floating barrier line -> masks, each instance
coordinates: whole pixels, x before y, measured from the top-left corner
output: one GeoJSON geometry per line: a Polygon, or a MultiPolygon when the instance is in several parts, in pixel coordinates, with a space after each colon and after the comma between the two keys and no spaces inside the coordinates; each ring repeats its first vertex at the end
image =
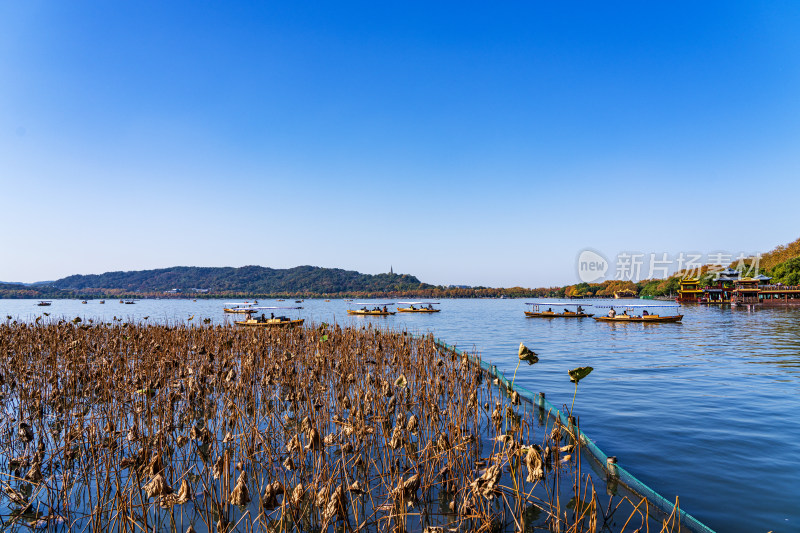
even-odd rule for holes
{"type": "MultiPolygon", "coordinates": [[[[662,512],[668,516],[676,511],[682,525],[696,533],[715,533],[712,529],[681,509],[675,509],[675,505],[645,484],[624,468],[618,465],[615,457],[608,456],[587,437],[585,433],[574,425],[564,413],[554,407],[545,397],[543,393],[537,394],[518,384],[512,386],[502,371],[498,370],[497,366],[486,362],[472,354],[466,353],[469,362],[478,367],[485,373],[499,381],[508,391],[515,390],[519,394],[520,399],[545,411],[568,429],[574,435],[576,431],[581,443],[590,453],[607,475],[607,482],[613,482],[622,485],[632,493],[646,500],[662,512]]],[[[437,338],[433,341],[438,348],[455,353],[460,356],[466,355],[460,350],[437,338]]],[[[431,335],[413,335],[420,338],[431,338],[431,335]]]]}

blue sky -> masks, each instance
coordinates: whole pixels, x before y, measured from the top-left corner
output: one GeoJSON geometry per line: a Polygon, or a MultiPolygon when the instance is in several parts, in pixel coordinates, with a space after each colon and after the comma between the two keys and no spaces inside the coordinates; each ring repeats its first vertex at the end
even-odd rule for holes
{"type": "Polygon", "coordinates": [[[611,257],[620,252],[762,252],[800,237],[800,5],[796,2],[522,2],[518,3],[344,2],[315,3],[227,2],[28,2],[0,2],[0,280],[33,281],[74,274],[187,265],[288,267],[307,264],[379,273],[393,267],[431,283],[540,286],[575,282],[577,254],[587,246],[611,257]]]}

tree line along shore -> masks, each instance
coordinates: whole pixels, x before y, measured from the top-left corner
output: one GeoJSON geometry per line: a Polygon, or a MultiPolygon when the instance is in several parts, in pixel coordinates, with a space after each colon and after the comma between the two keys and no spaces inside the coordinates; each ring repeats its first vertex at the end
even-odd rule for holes
{"type": "MultiPolygon", "coordinates": [[[[384,298],[414,297],[441,298],[610,298],[619,293],[629,296],[664,298],[677,294],[680,279],[690,273],[682,271],[664,279],[648,279],[639,281],[609,280],[598,283],[581,283],[555,287],[526,288],[522,287],[447,286],[426,284],[413,275],[392,272],[372,275],[340,269],[305,266],[283,269],[254,266],[238,267],[175,267],[163,269],[104,273],[97,275],[75,275],[53,281],[30,284],[0,282],[0,298],[60,299],[131,298],[384,298]]],[[[744,271],[757,270],[772,277],[772,283],[800,285],[800,239],[791,243],[779,246],[757,259],[729,265],[744,271]]],[[[708,285],[723,265],[706,265],[692,274],[708,285]]]]}

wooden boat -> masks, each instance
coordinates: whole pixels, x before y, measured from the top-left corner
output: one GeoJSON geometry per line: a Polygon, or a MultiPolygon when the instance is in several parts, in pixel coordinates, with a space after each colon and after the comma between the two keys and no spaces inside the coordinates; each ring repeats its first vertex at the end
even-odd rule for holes
{"type": "Polygon", "coordinates": [[[602,322],[629,323],[671,323],[680,322],[684,316],[679,314],[663,316],[656,314],[649,314],[645,308],[676,308],[681,306],[678,304],[624,304],[615,306],[606,304],[596,304],[595,307],[613,309],[616,307],[624,307],[625,313],[618,313],[613,316],[602,316],[594,317],[594,320],[602,322]],[[632,314],[636,309],[642,309],[641,315],[632,314]]]}
{"type": "Polygon", "coordinates": [[[48,306],[52,305],[52,302],[50,301],[40,301],[35,305],[40,306],[48,306]]]}
{"type": "Polygon", "coordinates": [[[271,306],[267,307],[251,307],[246,310],[247,319],[233,322],[238,326],[251,327],[293,327],[300,326],[304,323],[304,319],[292,319],[285,316],[275,316],[271,313],[271,317],[267,317],[263,314],[259,317],[251,316],[259,310],[269,310],[288,309],[297,310],[303,307],[284,307],[271,306]]]}
{"type": "Polygon", "coordinates": [[[85,304],[89,303],[85,300],[84,300],[80,303],[85,304]]]}
{"type": "Polygon", "coordinates": [[[568,311],[565,311],[561,313],[551,312],[543,311],[545,312],[539,312],[525,311],[525,316],[529,318],[586,318],[593,317],[595,314],[580,313],[568,311]]]}
{"type": "Polygon", "coordinates": [[[617,315],[614,317],[603,316],[599,317],[594,317],[594,320],[605,322],[628,322],[649,323],[680,322],[684,315],[661,316],[657,315],[633,316],[627,315],[617,315]]]}
{"type": "Polygon", "coordinates": [[[235,321],[236,326],[255,327],[282,327],[291,328],[303,325],[305,319],[290,319],[286,317],[276,317],[274,318],[269,318],[262,320],[259,318],[251,318],[241,321],[235,321]]]}
{"type": "Polygon", "coordinates": [[[105,300],[101,300],[100,299],[99,304],[105,304],[105,300]]]}
{"type": "Polygon", "coordinates": [[[432,308],[432,305],[439,305],[439,302],[398,302],[398,304],[405,304],[411,307],[398,307],[396,312],[405,313],[437,313],[441,311],[440,309],[436,309],[432,308]],[[413,307],[416,305],[427,305],[430,307],[413,307]]]}
{"type": "Polygon", "coordinates": [[[135,301],[131,300],[123,302],[128,305],[129,305],[135,304],[135,301]]]}
{"type": "Polygon", "coordinates": [[[366,311],[359,309],[348,309],[347,312],[349,315],[370,316],[382,316],[395,315],[397,312],[390,311],[386,311],[366,310],[366,311]]]}
{"type": "Polygon", "coordinates": [[[531,311],[524,311],[526,318],[586,318],[593,317],[595,314],[585,313],[582,309],[585,306],[590,308],[593,304],[584,304],[540,302],[529,302],[525,305],[532,305],[531,311]],[[562,312],[552,311],[552,307],[564,307],[562,312]],[[569,306],[577,307],[573,310],[566,308],[569,306]],[[545,306],[548,310],[541,311],[545,306]],[[576,309],[581,308],[580,312],[576,309]]]}
{"type": "Polygon", "coordinates": [[[365,316],[387,316],[396,314],[396,311],[389,311],[387,306],[394,305],[392,302],[383,303],[367,302],[357,302],[349,304],[352,307],[347,310],[348,315],[365,316]],[[360,308],[352,308],[355,306],[363,306],[360,308]]]}
{"type": "Polygon", "coordinates": [[[231,307],[224,307],[223,310],[225,313],[238,314],[246,314],[252,312],[254,303],[245,302],[241,303],[237,302],[228,302],[223,305],[229,306],[231,307]]]}

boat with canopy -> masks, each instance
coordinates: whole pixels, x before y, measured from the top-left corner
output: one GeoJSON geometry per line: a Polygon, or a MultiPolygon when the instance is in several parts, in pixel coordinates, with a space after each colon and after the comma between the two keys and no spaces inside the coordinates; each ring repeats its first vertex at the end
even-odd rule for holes
{"type": "Polygon", "coordinates": [[[593,317],[594,315],[585,312],[584,307],[592,307],[592,304],[580,303],[564,303],[542,302],[529,302],[525,304],[532,306],[531,311],[525,311],[526,318],[582,318],[593,317]],[[563,309],[559,313],[558,309],[563,309]],[[556,306],[556,310],[552,309],[556,306]]]}
{"type": "Polygon", "coordinates": [[[246,314],[259,302],[255,301],[256,302],[227,302],[223,304],[227,307],[223,309],[225,313],[242,314],[246,314]]]}
{"type": "Polygon", "coordinates": [[[251,307],[246,311],[247,317],[245,320],[235,321],[236,326],[253,327],[286,327],[291,328],[300,326],[304,323],[304,319],[294,319],[284,316],[275,316],[275,312],[271,312],[268,318],[264,312],[259,316],[253,316],[260,310],[297,310],[303,308],[299,306],[293,307],[286,307],[266,306],[264,307],[251,307]]]}
{"type": "Polygon", "coordinates": [[[604,322],[618,322],[655,323],[678,322],[682,321],[683,315],[679,314],[669,315],[664,316],[652,313],[647,309],[656,308],[669,308],[674,309],[681,306],[678,304],[619,304],[615,305],[609,304],[593,304],[597,308],[605,308],[609,309],[609,313],[604,316],[594,317],[594,320],[604,322]],[[617,313],[616,308],[623,308],[623,313],[617,313]],[[637,314],[638,310],[642,311],[637,314]]]}
{"type": "Polygon", "coordinates": [[[442,311],[440,309],[433,308],[433,305],[440,305],[439,302],[432,302],[421,301],[417,302],[398,302],[397,312],[404,313],[436,313],[442,311]],[[410,307],[400,307],[401,304],[407,305],[410,307]],[[414,307],[419,306],[421,307],[414,307]]]}
{"type": "Polygon", "coordinates": [[[42,300],[44,301],[40,301],[35,305],[40,306],[48,306],[52,305],[52,302],[47,300],[42,300]]]}
{"type": "Polygon", "coordinates": [[[347,312],[349,315],[368,316],[387,316],[396,314],[396,311],[389,311],[387,306],[395,304],[391,302],[384,303],[364,302],[357,302],[349,304],[352,306],[363,306],[358,309],[348,309],[347,312]]]}

